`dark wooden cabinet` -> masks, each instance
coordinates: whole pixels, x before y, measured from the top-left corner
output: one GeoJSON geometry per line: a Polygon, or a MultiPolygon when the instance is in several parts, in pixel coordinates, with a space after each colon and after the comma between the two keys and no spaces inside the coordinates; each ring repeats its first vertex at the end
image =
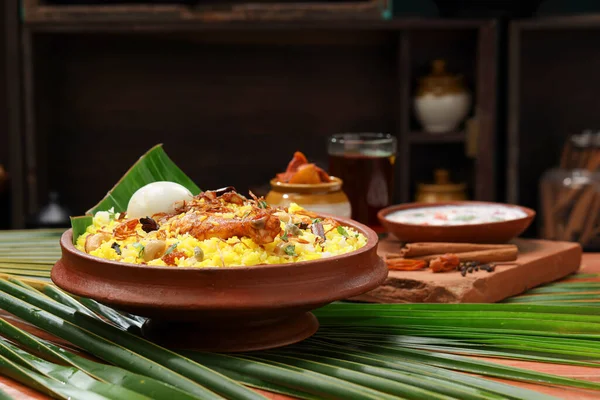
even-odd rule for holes
{"type": "Polygon", "coordinates": [[[27,10],[22,28],[24,126],[12,133],[23,138],[26,173],[11,188],[26,199],[14,209],[22,215],[32,214],[47,200],[49,191],[57,190],[70,210],[79,214],[95,203],[143,152],[156,143],[164,143],[167,153],[205,190],[231,184],[242,190],[262,188],[274,174],[284,168],[295,150],[301,150],[318,163],[327,167],[326,138],[332,133],[366,131],[388,132],[398,136],[399,152],[396,167],[396,202],[412,200],[416,182],[430,180],[433,168],[446,167],[457,173],[457,178],[468,182],[474,199],[495,200],[495,177],[497,30],[494,20],[434,20],[328,19],[294,19],[287,21],[208,22],[178,17],[168,13],[136,14],[114,16],[104,8],[78,8],[79,16],[58,12],[43,9],[27,10]],[[427,71],[433,58],[447,58],[450,70],[463,73],[474,96],[474,111],[478,117],[478,151],[475,160],[464,156],[465,133],[461,130],[435,137],[421,133],[412,113],[412,98],[416,78],[427,71]]]}
{"type": "Polygon", "coordinates": [[[2,78],[0,85],[0,162],[9,173],[9,184],[4,186],[0,183],[0,229],[23,226],[24,220],[23,205],[24,207],[25,179],[24,170],[25,166],[24,159],[22,114],[21,43],[21,35],[18,0],[6,0],[0,6],[0,23],[2,27],[0,34],[0,70],[2,78]]]}

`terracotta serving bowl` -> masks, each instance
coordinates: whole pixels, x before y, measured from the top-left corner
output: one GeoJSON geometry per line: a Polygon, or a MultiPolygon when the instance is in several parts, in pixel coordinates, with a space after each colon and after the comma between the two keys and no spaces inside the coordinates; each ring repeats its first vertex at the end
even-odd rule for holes
{"type": "Polygon", "coordinates": [[[351,220],[336,218],[342,225],[353,227],[368,238],[367,245],[353,252],[325,259],[291,264],[264,265],[248,267],[204,268],[178,268],[145,266],[101,259],[77,250],[72,243],[72,229],[65,232],[61,239],[62,257],[53,268],[51,276],[54,283],[63,289],[76,295],[90,298],[117,309],[149,318],[143,327],[143,334],[150,339],[171,347],[218,351],[245,351],[271,348],[298,342],[312,335],[318,329],[318,321],[309,311],[335,301],[355,296],[379,286],[387,276],[387,268],[377,254],[378,237],[370,228],[351,220]]]}
{"type": "Polygon", "coordinates": [[[400,240],[406,242],[447,242],[480,243],[504,243],[518,236],[526,230],[535,216],[535,211],[524,207],[499,203],[468,201],[454,201],[452,202],[424,203],[410,203],[388,207],[378,213],[379,220],[383,226],[400,240]],[[443,206],[447,205],[462,206],[483,205],[513,207],[525,212],[527,216],[519,219],[489,223],[454,226],[429,226],[405,224],[388,220],[386,216],[396,211],[410,209],[443,206]]]}

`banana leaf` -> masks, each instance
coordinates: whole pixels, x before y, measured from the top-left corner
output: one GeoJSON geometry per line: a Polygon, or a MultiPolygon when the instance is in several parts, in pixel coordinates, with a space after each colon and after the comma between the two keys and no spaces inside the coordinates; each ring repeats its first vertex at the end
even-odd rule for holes
{"type": "Polygon", "coordinates": [[[77,244],[76,243],[77,238],[86,232],[87,228],[93,223],[93,216],[89,215],[84,215],[86,216],[82,216],[70,217],[72,229],[73,240],[73,244],[77,244]]]}
{"type": "Polygon", "coordinates": [[[150,183],[158,181],[168,181],[178,183],[187,188],[192,194],[196,195],[200,193],[200,188],[188,177],[179,168],[167,155],[163,149],[161,144],[153,147],[140,158],[125,174],[100,202],[85,213],[88,214],[94,214],[98,211],[105,211],[114,207],[115,212],[121,212],[126,211],[128,203],[132,195],[140,188],[150,183]]]}
{"type": "Polygon", "coordinates": [[[160,181],[168,181],[178,183],[187,188],[191,193],[195,195],[201,192],[200,188],[188,177],[177,166],[167,155],[160,144],[153,147],[140,158],[125,174],[100,202],[86,212],[86,216],[71,217],[71,223],[73,230],[73,241],[75,242],[78,237],[85,232],[87,228],[92,222],[92,215],[99,211],[106,211],[112,208],[117,212],[122,212],[127,210],[127,206],[130,199],[135,192],[142,187],[150,183],[160,181]]]}

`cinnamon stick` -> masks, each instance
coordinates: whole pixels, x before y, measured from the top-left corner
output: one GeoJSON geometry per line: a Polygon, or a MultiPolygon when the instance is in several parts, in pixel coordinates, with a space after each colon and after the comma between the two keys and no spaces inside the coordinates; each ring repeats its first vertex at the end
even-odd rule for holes
{"type": "Polygon", "coordinates": [[[589,185],[583,189],[581,194],[577,200],[569,216],[566,228],[562,240],[571,241],[577,240],[576,234],[583,232],[585,221],[589,216],[588,214],[591,209],[591,207],[594,201],[596,187],[589,185]]]}
{"type": "MultiPolygon", "coordinates": [[[[482,250],[458,253],[453,253],[458,257],[461,262],[468,261],[476,261],[482,263],[514,261],[517,259],[518,253],[518,249],[516,245],[511,245],[506,247],[486,250],[482,250]]],[[[416,257],[414,259],[429,261],[444,255],[445,254],[435,254],[416,257]]]]}
{"type": "Polygon", "coordinates": [[[515,245],[505,244],[496,245],[484,244],[458,243],[432,242],[419,242],[415,243],[407,243],[400,252],[400,255],[406,258],[411,258],[438,254],[457,253],[464,253],[477,251],[510,248],[516,247],[515,245]]]}
{"type": "Polygon", "coordinates": [[[594,149],[590,157],[586,167],[587,170],[592,172],[595,171],[600,168],[600,152],[598,149],[594,149]]]}
{"type": "Polygon", "coordinates": [[[554,214],[559,214],[565,210],[563,209],[570,207],[575,200],[578,196],[580,192],[580,188],[561,188],[558,195],[554,206],[552,212],[554,214]]]}
{"type": "Polygon", "coordinates": [[[595,231],[599,226],[598,219],[600,212],[600,193],[595,192],[591,203],[590,214],[586,217],[586,221],[581,235],[578,241],[584,246],[588,245],[595,235],[595,231]]]}
{"type": "Polygon", "coordinates": [[[554,220],[555,215],[552,211],[553,202],[555,201],[553,193],[553,188],[551,184],[546,182],[541,184],[541,198],[543,214],[543,238],[553,240],[556,239],[555,219],[554,220]]]}
{"type": "Polygon", "coordinates": [[[561,168],[565,169],[569,167],[571,157],[572,149],[572,143],[569,139],[564,145],[563,147],[563,151],[562,151],[560,164],[561,168]]]}

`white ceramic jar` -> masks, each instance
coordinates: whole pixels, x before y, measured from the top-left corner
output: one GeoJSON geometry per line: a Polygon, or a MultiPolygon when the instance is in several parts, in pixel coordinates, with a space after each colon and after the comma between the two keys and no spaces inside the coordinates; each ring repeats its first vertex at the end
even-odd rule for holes
{"type": "Polygon", "coordinates": [[[471,96],[463,85],[461,76],[448,74],[445,70],[445,61],[441,60],[434,60],[432,67],[432,73],[425,77],[421,78],[418,90],[414,100],[415,114],[425,131],[431,133],[441,133],[450,132],[456,129],[467,116],[471,107],[471,96]]]}

